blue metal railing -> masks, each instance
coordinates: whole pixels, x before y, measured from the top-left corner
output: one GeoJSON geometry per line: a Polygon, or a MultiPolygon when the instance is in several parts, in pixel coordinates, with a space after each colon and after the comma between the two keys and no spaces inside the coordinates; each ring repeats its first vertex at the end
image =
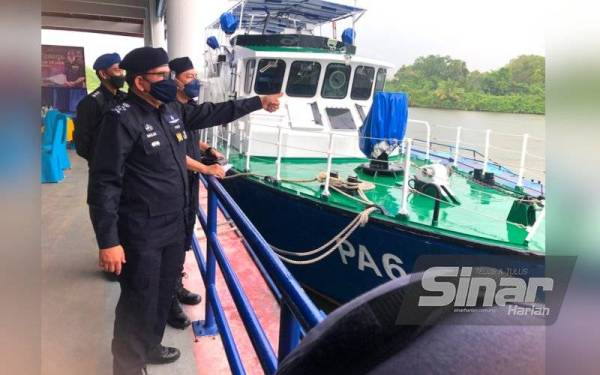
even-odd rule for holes
{"type": "Polygon", "coordinates": [[[192,246],[206,289],[206,307],[205,320],[193,322],[195,335],[200,336],[220,334],[230,367],[233,374],[245,374],[244,367],[221,303],[215,283],[217,263],[263,369],[266,374],[274,374],[278,364],[299,342],[301,330],[308,331],[322,320],[323,316],[257,230],[221,185],[214,177],[208,176],[203,179],[208,191],[207,206],[207,213],[199,209],[198,218],[205,232],[207,240],[206,260],[202,254],[198,240],[194,236],[192,246]],[[280,296],[280,319],[278,355],[276,355],[233,269],[217,236],[217,213],[219,205],[235,224],[245,239],[245,247],[252,257],[275,296],[280,296]]]}

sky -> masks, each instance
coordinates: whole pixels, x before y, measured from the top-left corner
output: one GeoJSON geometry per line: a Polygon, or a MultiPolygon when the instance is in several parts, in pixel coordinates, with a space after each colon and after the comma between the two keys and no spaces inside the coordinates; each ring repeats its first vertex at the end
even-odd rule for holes
{"type": "MultiPolygon", "coordinates": [[[[544,2],[540,0],[514,0],[492,1],[470,0],[425,0],[411,1],[389,0],[339,0],[335,2],[366,8],[367,12],[356,24],[357,54],[390,62],[397,68],[403,65],[412,64],[417,57],[433,54],[446,55],[465,61],[469,70],[487,71],[501,68],[513,58],[523,54],[545,55],[544,28],[544,2]]],[[[50,30],[42,30],[42,44],[83,46],[85,50],[86,65],[91,65],[98,55],[108,52],[117,52],[123,55],[132,49],[143,45],[143,38],[115,36],[99,34],[50,30]]],[[[205,25],[218,18],[221,13],[231,7],[235,2],[227,0],[197,0],[204,2],[204,11],[199,22],[205,25]]],[[[337,26],[338,38],[345,27],[350,26],[350,21],[342,21],[337,26]]],[[[323,27],[323,35],[330,36],[331,30],[323,27]]]]}

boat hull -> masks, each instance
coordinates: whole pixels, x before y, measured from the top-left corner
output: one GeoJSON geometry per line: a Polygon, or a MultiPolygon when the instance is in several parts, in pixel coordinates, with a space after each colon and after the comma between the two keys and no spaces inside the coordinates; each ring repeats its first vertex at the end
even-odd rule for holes
{"type": "MultiPolygon", "coordinates": [[[[530,274],[543,274],[544,256],[537,253],[529,253],[504,247],[475,242],[409,227],[401,224],[370,218],[369,223],[358,229],[331,254],[318,262],[306,265],[285,264],[300,283],[307,288],[334,303],[341,304],[389,280],[414,271],[415,263],[420,256],[427,255],[503,255],[503,265],[507,262],[515,267],[528,267],[530,274]]],[[[223,180],[222,184],[270,245],[277,248],[292,251],[304,251],[316,248],[338,234],[357,214],[321,202],[308,199],[244,177],[223,180]]]]}

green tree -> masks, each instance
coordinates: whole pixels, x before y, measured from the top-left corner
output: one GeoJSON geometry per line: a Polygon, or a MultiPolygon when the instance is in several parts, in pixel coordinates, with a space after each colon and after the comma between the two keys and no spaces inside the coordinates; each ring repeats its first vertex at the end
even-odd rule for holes
{"type": "Polygon", "coordinates": [[[490,72],[468,71],[465,62],[446,56],[429,55],[417,58],[412,65],[405,65],[398,69],[392,80],[387,83],[386,90],[391,91],[403,91],[408,93],[411,106],[489,111],[528,113],[544,113],[545,89],[545,61],[544,57],[532,55],[523,55],[511,60],[508,64],[501,68],[490,72]]]}

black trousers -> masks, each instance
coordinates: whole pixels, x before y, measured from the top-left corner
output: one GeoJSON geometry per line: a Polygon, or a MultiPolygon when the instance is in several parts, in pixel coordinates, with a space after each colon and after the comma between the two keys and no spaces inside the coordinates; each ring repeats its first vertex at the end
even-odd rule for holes
{"type": "Polygon", "coordinates": [[[122,239],[129,234],[124,243],[126,262],[123,267],[119,280],[121,288],[121,294],[116,308],[113,340],[112,345],[114,375],[140,375],[146,363],[148,351],[160,344],[164,333],[168,313],[175,290],[176,283],[181,274],[185,257],[184,247],[185,237],[185,214],[168,214],[156,218],[136,219],[129,217],[124,219],[122,239]]]}

